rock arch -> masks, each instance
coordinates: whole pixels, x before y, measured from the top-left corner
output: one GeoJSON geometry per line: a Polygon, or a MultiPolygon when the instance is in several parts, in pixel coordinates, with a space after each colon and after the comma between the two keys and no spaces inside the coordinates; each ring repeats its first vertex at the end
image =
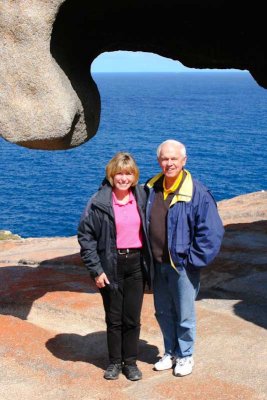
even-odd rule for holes
{"type": "Polygon", "coordinates": [[[96,1],[80,0],[23,0],[1,3],[0,29],[2,34],[0,68],[0,134],[7,140],[30,148],[49,149],[66,149],[82,144],[95,134],[98,128],[100,115],[100,97],[96,86],[90,74],[90,65],[97,56],[105,51],[126,50],[151,52],[180,61],[186,66],[197,68],[234,68],[249,71],[261,87],[267,88],[267,52],[265,36],[265,24],[263,6],[251,3],[237,7],[225,1],[213,1],[153,0],[100,0],[96,1]]]}

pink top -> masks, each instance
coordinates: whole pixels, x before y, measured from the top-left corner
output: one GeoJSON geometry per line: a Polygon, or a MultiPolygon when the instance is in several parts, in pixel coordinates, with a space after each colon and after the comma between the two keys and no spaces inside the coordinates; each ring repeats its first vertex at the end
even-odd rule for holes
{"type": "Polygon", "coordinates": [[[115,218],[116,229],[117,235],[117,240],[116,244],[118,249],[135,248],[142,248],[142,243],[141,220],[137,207],[136,201],[131,191],[128,199],[130,200],[125,204],[120,204],[117,199],[113,191],[112,198],[112,202],[115,218]]]}

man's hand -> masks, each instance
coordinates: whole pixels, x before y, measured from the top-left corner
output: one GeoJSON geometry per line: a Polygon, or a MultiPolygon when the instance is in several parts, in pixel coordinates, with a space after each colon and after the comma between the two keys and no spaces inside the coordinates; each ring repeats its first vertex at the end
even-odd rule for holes
{"type": "Polygon", "coordinates": [[[96,277],[95,280],[96,285],[98,288],[102,288],[106,286],[106,284],[110,284],[110,283],[105,273],[103,271],[103,273],[96,277]]]}

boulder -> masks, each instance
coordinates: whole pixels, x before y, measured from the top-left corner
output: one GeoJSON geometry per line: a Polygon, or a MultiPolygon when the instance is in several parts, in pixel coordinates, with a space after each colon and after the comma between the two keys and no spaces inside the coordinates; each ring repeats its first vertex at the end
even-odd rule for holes
{"type": "Polygon", "coordinates": [[[208,1],[192,2],[165,0],[149,1],[140,0],[123,2],[119,0],[111,2],[107,0],[96,1],[76,0],[15,0],[1,2],[0,27],[1,38],[0,51],[0,90],[1,96],[0,119],[0,135],[8,141],[30,148],[51,150],[72,148],[86,142],[97,132],[100,116],[100,95],[90,73],[91,64],[97,56],[106,51],[124,50],[152,52],[182,62],[185,66],[195,68],[232,68],[249,71],[260,85],[267,88],[267,49],[265,37],[265,13],[264,4],[244,3],[242,7],[222,1],[212,2],[208,1]]]}

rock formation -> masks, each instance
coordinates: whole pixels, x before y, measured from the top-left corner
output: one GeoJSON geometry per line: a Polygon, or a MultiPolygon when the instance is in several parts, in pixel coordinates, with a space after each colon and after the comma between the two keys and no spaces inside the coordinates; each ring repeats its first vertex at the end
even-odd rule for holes
{"type": "Polygon", "coordinates": [[[13,400],[15,396],[21,400],[35,400],[39,399],[46,400],[102,400],[114,399],[125,400],[177,399],[181,397],[190,400],[267,400],[266,366],[267,350],[265,345],[267,338],[267,295],[266,291],[267,275],[267,192],[256,192],[219,202],[219,211],[224,223],[226,231],[221,251],[214,263],[202,271],[202,288],[197,303],[198,332],[195,359],[196,364],[193,374],[185,378],[175,378],[170,371],[159,372],[153,371],[153,364],[162,352],[162,337],[155,318],[152,293],[146,292],[142,313],[142,325],[140,343],[139,365],[143,372],[143,380],[137,383],[128,381],[124,376],[112,383],[103,379],[103,370],[108,362],[103,308],[100,294],[97,293],[80,259],[77,238],[39,238],[0,240],[0,361],[1,375],[0,400],[13,400]]]}
{"type": "Polygon", "coordinates": [[[186,66],[196,68],[231,68],[248,70],[260,85],[267,88],[267,47],[265,37],[265,13],[263,4],[242,2],[242,6],[222,1],[212,1],[132,0],[126,1],[116,0],[111,2],[107,0],[92,1],[84,0],[18,0],[8,1],[2,0],[0,6],[1,55],[0,60],[0,135],[7,140],[30,148],[49,149],[65,149],[80,145],[93,136],[98,129],[100,114],[100,97],[96,86],[90,74],[90,65],[99,54],[106,51],[124,50],[152,52],[181,62],[186,66]]]}

